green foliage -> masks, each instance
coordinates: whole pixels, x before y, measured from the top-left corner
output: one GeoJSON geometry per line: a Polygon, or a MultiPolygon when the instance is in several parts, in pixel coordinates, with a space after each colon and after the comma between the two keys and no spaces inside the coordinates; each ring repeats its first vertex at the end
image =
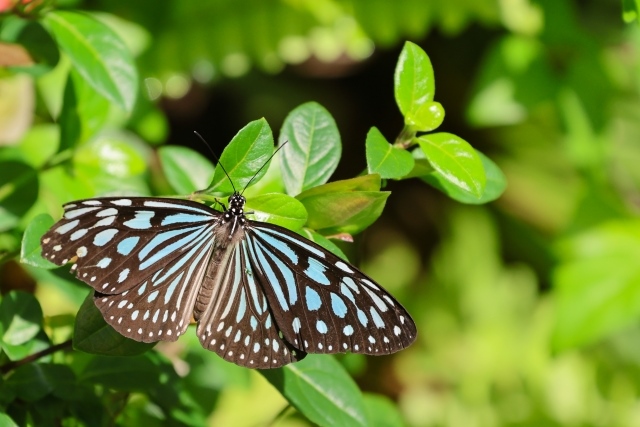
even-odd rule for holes
{"type": "MultiPolygon", "coordinates": [[[[573,4],[567,0],[533,2],[381,0],[274,2],[251,0],[240,7],[232,2],[92,2],[90,13],[56,7],[84,9],[88,2],[37,0],[0,4],[0,318],[0,425],[309,425],[505,425],[636,425],[640,372],[638,270],[640,247],[637,206],[640,177],[638,77],[640,68],[639,2],[573,4]],[[219,205],[234,187],[245,194],[250,218],[290,228],[345,259],[355,259],[414,314],[420,332],[417,344],[393,357],[370,360],[359,355],[320,356],[262,375],[231,365],[202,348],[192,330],[175,343],[145,344],[123,338],[106,324],[85,287],[66,268],[58,269],[40,257],[40,238],[70,200],[109,195],[181,196],[219,205]],[[218,84],[252,100],[243,115],[236,104],[224,105],[244,126],[225,148],[217,165],[193,150],[163,143],[193,138],[167,129],[201,109],[203,84],[218,84]],[[384,70],[384,46],[399,50],[395,74],[378,86],[366,84],[368,110],[354,111],[356,103],[321,92],[329,78],[308,83],[309,76],[353,75],[366,67],[384,70]],[[398,112],[387,114],[389,122],[370,122],[373,110],[385,113],[392,82],[398,112]],[[290,67],[277,82],[250,69],[276,73],[290,67]],[[348,242],[364,230],[368,231],[356,251],[348,242]],[[354,138],[354,120],[366,125],[354,138]],[[276,140],[282,149],[269,162],[276,140]],[[439,37],[422,39],[436,27],[439,37]],[[286,115],[279,132],[271,133],[286,115]]],[[[226,143],[210,132],[207,140],[226,143]]]]}
{"type": "Polygon", "coordinates": [[[106,25],[88,15],[74,12],[53,11],[46,14],[42,22],[47,28],[55,39],[61,51],[65,53],[73,64],[74,68],[92,88],[109,100],[115,103],[128,112],[132,111],[138,91],[138,74],[131,54],[127,47],[120,37],[106,25]]]}
{"type": "Polygon", "coordinates": [[[341,145],[340,136],[335,121],[328,111],[318,104],[311,102],[302,105],[293,110],[286,118],[282,127],[279,142],[281,144],[287,143],[283,150],[281,167],[283,179],[288,194],[295,196],[305,190],[327,182],[337,165],[341,155],[341,145]]]}
{"type": "Polygon", "coordinates": [[[331,358],[314,355],[309,355],[301,362],[278,369],[262,371],[267,380],[283,394],[295,408],[305,415],[311,421],[319,425],[337,425],[364,426],[368,425],[362,395],[356,384],[340,364],[331,358]]]}
{"type": "MultiPolygon", "coordinates": [[[[435,85],[431,65],[426,53],[415,44],[406,44],[396,71],[396,96],[407,126],[401,134],[410,138],[390,145],[376,128],[371,129],[365,144],[370,174],[328,183],[339,162],[342,150],[339,130],[331,114],[317,102],[307,102],[292,110],[284,121],[278,140],[283,147],[272,168],[270,162],[274,153],[274,136],[265,118],[247,123],[225,147],[217,166],[191,149],[167,145],[156,149],[160,174],[149,165],[154,152],[124,125],[140,130],[140,119],[153,110],[138,96],[138,73],[128,44],[120,37],[129,35],[122,23],[107,15],[94,16],[70,11],[49,11],[40,17],[43,27],[28,28],[12,17],[15,28],[6,39],[20,44],[20,34],[38,34],[46,29],[53,52],[42,56],[41,70],[59,63],[64,88],[57,102],[43,83],[42,96],[50,99],[50,115],[58,115],[59,140],[54,133],[39,133],[51,142],[51,147],[38,159],[25,147],[25,153],[34,159],[32,164],[9,154],[2,161],[2,230],[22,233],[21,262],[49,270],[52,266],[40,257],[40,238],[53,223],[52,216],[63,202],[97,195],[175,193],[219,204],[217,197],[243,190],[268,178],[270,187],[285,189],[287,194],[263,192],[248,196],[247,211],[255,220],[270,222],[296,230],[345,259],[345,254],[329,238],[348,240],[371,225],[381,215],[390,192],[381,190],[383,179],[402,179],[418,169],[410,150],[437,143],[438,133],[430,141],[415,134],[439,127],[444,114],[440,104],[432,102],[435,85]],[[46,205],[38,197],[46,195],[46,205]],[[131,114],[129,121],[122,112],[131,114]]],[[[134,400],[125,408],[128,393],[140,393],[160,411],[159,420],[189,419],[184,425],[200,425],[207,412],[197,412],[195,417],[188,416],[198,396],[189,392],[169,398],[179,377],[150,345],[121,337],[106,323],[89,293],[79,307],[70,340],[51,346],[42,327],[43,318],[38,301],[27,293],[10,293],[2,300],[2,350],[17,365],[4,365],[8,375],[1,386],[11,397],[2,404],[20,425],[27,419],[37,422],[47,414],[40,409],[48,404],[53,418],[61,420],[73,416],[85,423],[107,419],[109,411],[122,412],[121,419],[151,420],[135,412],[134,400]],[[51,363],[51,354],[72,344],[74,353],[71,363],[51,363]],[[110,399],[112,408],[94,413],[76,413],[79,403],[92,407],[110,399]],[[29,402],[36,406],[18,410],[17,401],[29,402]],[[24,358],[35,354],[33,363],[24,358]]],[[[309,357],[299,364],[263,373],[291,405],[311,421],[321,425],[371,425],[398,415],[387,401],[377,406],[374,395],[366,400],[344,368],[333,357],[309,357]]],[[[432,167],[423,169],[423,179],[438,172],[450,182],[469,184],[466,191],[480,198],[485,176],[479,159],[466,142],[455,150],[421,148],[432,167]],[[451,156],[444,160],[441,152],[451,156]]]]}

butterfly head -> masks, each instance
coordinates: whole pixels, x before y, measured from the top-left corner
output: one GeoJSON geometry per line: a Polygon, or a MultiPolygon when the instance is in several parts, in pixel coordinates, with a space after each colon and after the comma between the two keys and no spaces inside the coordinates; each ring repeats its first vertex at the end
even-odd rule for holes
{"type": "Polygon", "coordinates": [[[244,213],[243,209],[245,204],[246,200],[242,195],[236,192],[229,197],[229,207],[228,212],[236,216],[243,215],[244,213]]]}

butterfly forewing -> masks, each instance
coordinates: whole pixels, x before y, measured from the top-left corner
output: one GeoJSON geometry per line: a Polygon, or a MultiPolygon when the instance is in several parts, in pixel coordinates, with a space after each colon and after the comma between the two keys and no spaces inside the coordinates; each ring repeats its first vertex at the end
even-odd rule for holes
{"type": "Polygon", "coordinates": [[[406,311],[395,299],[366,275],[314,243],[300,238],[297,234],[270,224],[251,222],[247,239],[259,264],[260,282],[267,284],[264,288],[275,314],[275,319],[286,340],[306,352],[321,353],[336,353],[348,351],[367,354],[389,354],[407,347],[414,341],[416,334],[415,325],[406,311]]]}
{"type": "Polygon", "coordinates": [[[107,322],[123,335],[141,341],[175,340],[187,327],[191,319],[194,303],[213,245],[213,231],[218,213],[202,205],[179,200],[143,198],[105,198],[81,201],[65,205],[64,218],[42,237],[43,256],[59,266],[75,258],[73,270],[77,277],[96,289],[95,302],[107,322]]]}

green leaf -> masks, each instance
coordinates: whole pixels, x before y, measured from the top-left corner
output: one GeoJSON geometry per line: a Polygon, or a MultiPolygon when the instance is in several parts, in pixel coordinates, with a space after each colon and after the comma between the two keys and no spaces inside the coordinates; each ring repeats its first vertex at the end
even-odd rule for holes
{"type": "Polygon", "coordinates": [[[94,298],[93,294],[89,294],[86,298],[77,314],[74,330],[74,339],[73,341],[74,349],[88,353],[111,356],[130,356],[144,353],[155,345],[155,343],[143,343],[132,340],[121,335],[105,322],[102,315],[93,302],[94,298]]]}
{"type": "Polygon", "coordinates": [[[106,132],[77,148],[73,160],[76,173],[87,178],[96,183],[105,178],[118,178],[113,183],[115,187],[105,189],[120,192],[125,190],[125,186],[130,184],[130,180],[124,180],[125,178],[140,177],[147,171],[149,155],[148,150],[136,136],[126,132],[106,132]]]}
{"type": "Polygon", "coordinates": [[[50,394],[61,396],[69,393],[75,383],[75,375],[69,367],[61,364],[35,363],[32,363],[18,367],[6,381],[6,385],[11,388],[17,397],[28,402],[33,402],[41,399],[50,394]]]}
{"type": "Polygon", "coordinates": [[[33,295],[24,292],[16,291],[12,291],[5,295],[0,303],[0,323],[1,341],[10,345],[21,345],[34,338],[42,328],[43,313],[39,303],[33,295]]]}
{"type": "Polygon", "coordinates": [[[296,197],[304,204],[309,216],[306,226],[327,235],[342,233],[356,234],[371,225],[380,216],[390,192],[380,192],[380,175],[374,174],[346,180],[338,181],[315,187],[300,194],[296,197]]]}
{"type": "Polygon", "coordinates": [[[624,22],[629,23],[635,21],[639,21],[640,11],[640,0],[622,0],[623,8],[623,18],[624,22]]]}
{"type": "Polygon", "coordinates": [[[444,120],[445,114],[444,108],[442,106],[439,102],[427,102],[421,106],[414,112],[408,114],[405,118],[405,123],[417,131],[426,132],[432,131],[440,126],[444,120]]]}
{"type": "Polygon", "coordinates": [[[435,133],[421,136],[417,138],[420,147],[429,161],[441,178],[469,195],[478,199],[482,197],[485,189],[486,177],[481,158],[469,143],[457,136],[449,133],[435,133]]]}
{"type": "Polygon", "coordinates": [[[7,230],[16,226],[20,220],[37,200],[39,188],[38,176],[36,170],[25,163],[10,160],[8,161],[0,162],[0,232],[7,230]]]}
{"type": "Polygon", "coordinates": [[[341,144],[340,135],[334,120],[328,111],[318,103],[310,102],[299,106],[289,113],[284,122],[279,137],[279,146],[289,141],[282,150],[281,170],[287,193],[291,195],[296,195],[308,189],[327,182],[337,166],[341,156],[341,144]]]}
{"type": "Polygon", "coordinates": [[[277,369],[259,371],[292,405],[312,422],[321,426],[366,426],[367,424],[362,394],[353,380],[339,363],[333,357],[310,355],[300,362],[277,369]]]}
{"type": "Polygon", "coordinates": [[[101,356],[93,357],[78,376],[78,382],[86,384],[102,385],[109,388],[126,391],[145,390],[157,387],[160,379],[158,368],[147,355],[139,355],[141,356],[123,357],[109,357],[101,356]]]}
{"type": "Polygon", "coordinates": [[[554,292],[556,303],[556,319],[553,338],[553,343],[556,349],[564,349],[593,343],[622,328],[635,324],[640,316],[640,242],[640,219],[628,220],[610,221],[561,242],[558,246],[558,251],[562,260],[553,275],[554,292]]]}
{"type": "Polygon", "coordinates": [[[177,194],[186,195],[199,190],[205,189],[213,177],[215,168],[206,158],[199,153],[187,147],[175,146],[163,146],[158,149],[158,153],[161,165],[165,175],[171,186],[177,194]]]}
{"type": "Polygon", "coordinates": [[[363,396],[368,423],[367,425],[371,427],[402,427],[406,425],[402,420],[402,416],[396,405],[388,398],[384,396],[366,393],[363,396]]]}
{"type": "Polygon", "coordinates": [[[0,40],[9,43],[17,43],[26,49],[34,63],[33,65],[17,66],[10,67],[11,70],[17,72],[24,72],[35,76],[39,76],[48,72],[55,67],[61,57],[57,46],[52,38],[45,30],[40,23],[20,18],[16,16],[9,16],[4,19],[2,27],[0,29],[0,40]]]}
{"type": "Polygon", "coordinates": [[[428,56],[419,46],[411,42],[406,42],[401,53],[395,70],[394,79],[394,90],[396,101],[402,114],[406,117],[411,113],[417,112],[419,108],[428,102],[433,101],[435,93],[435,85],[434,74],[432,66],[428,56]]]}
{"type": "Polygon", "coordinates": [[[87,15],[75,12],[65,11],[53,11],[44,16],[43,23],[53,36],[60,47],[69,57],[78,72],[98,92],[128,112],[132,111],[138,92],[138,79],[137,70],[131,54],[124,42],[118,37],[116,33],[103,23],[87,15]]]}
{"type": "Polygon", "coordinates": [[[383,179],[400,179],[409,173],[414,168],[414,160],[411,154],[405,150],[390,144],[387,141],[377,128],[372,127],[367,135],[366,142],[366,156],[369,175],[370,174],[378,173],[383,179]]]}
{"type": "Polygon", "coordinates": [[[74,148],[90,139],[102,128],[106,121],[110,108],[110,104],[108,100],[97,93],[78,72],[72,69],[68,76],[65,88],[62,108],[58,122],[60,126],[60,142],[58,151],[74,148]]]}
{"type": "Polygon", "coordinates": [[[337,256],[348,262],[350,262],[348,258],[340,248],[330,240],[313,230],[307,228],[303,228],[297,232],[302,236],[310,240],[331,252],[337,256]]]}
{"type": "Polygon", "coordinates": [[[215,193],[232,194],[234,185],[237,191],[241,191],[251,180],[252,184],[260,180],[265,174],[268,168],[268,159],[273,155],[274,144],[272,132],[266,120],[262,118],[251,122],[241,129],[227,146],[220,157],[220,162],[216,168],[214,176],[206,192],[215,193]],[[225,174],[225,169],[228,175],[225,174]]]}
{"type": "Polygon", "coordinates": [[[437,188],[450,197],[462,203],[471,204],[484,204],[495,200],[501,196],[505,190],[507,185],[506,177],[499,167],[490,159],[481,152],[476,151],[481,160],[486,176],[486,186],[483,194],[479,199],[462,190],[445,179],[439,173],[431,173],[421,177],[424,181],[437,188]]]}
{"type": "Polygon", "coordinates": [[[50,123],[42,123],[33,125],[24,136],[18,147],[22,155],[22,159],[30,165],[37,169],[45,165],[54,154],[58,151],[59,141],[59,135],[60,131],[57,125],[50,123]]]}
{"type": "Polygon", "coordinates": [[[248,199],[245,208],[245,212],[253,212],[252,218],[257,221],[266,222],[282,226],[291,230],[297,230],[304,226],[307,220],[308,216],[304,206],[300,201],[288,195],[276,193],[269,193],[248,199]]]}
{"type": "Polygon", "coordinates": [[[40,214],[31,221],[27,227],[23,236],[21,252],[20,262],[37,267],[49,269],[57,268],[58,266],[43,258],[41,255],[42,250],[40,241],[42,237],[54,223],[53,218],[48,214],[40,214]]]}
{"type": "Polygon", "coordinates": [[[9,415],[0,412],[0,425],[4,427],[19,427],[19,426],[9,415]]]}

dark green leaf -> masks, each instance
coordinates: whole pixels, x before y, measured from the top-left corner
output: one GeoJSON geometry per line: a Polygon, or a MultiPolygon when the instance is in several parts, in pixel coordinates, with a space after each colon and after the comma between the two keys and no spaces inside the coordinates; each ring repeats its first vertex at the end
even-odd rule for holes
{"type": "Polygon", "coordinates": [[[51,393],[59,397],[62,397],[70,392],[73,388],[75,384],[75,376],[69,367],[61,364],[33,363],[18,367],[6,381],[7,386],[13,390],[17,397],[26,401],[36,401],[51,393]]]}
{"type": "Polygon", "coordinates": [[[207,190],[208,193],[215,193],[232,194],[234,185],[239,192],[251,181],[252,184],[260,180],[265,174],[268,168],[267,162],[273,153],[274,147],[273,135],[267,121],[264,118],[251,122],[241,129],[227,146],[220,157],[220,163],[216,168],[214,176],[207,190]],[[224,170],[229,174],[228,178],[224,170]]]}
{"type": "Polygon", "coordinates": [[[25,72],[35,76],[39,76],[48,72],[58,63],[60,56],[58,48],[51,36],[46,32],[40,23],[20,18],[16,16],[9,16],[4,19],[2,27],[0,29],[0,40],[10,43],[18,43],[26,49],[34,63],[33,65],[19,66],[10,67],[12,70],[18,72],[25,72]]]}
{"type": "Polygon", "coordinates": [[[248,199],[245,209],[246,212],[253,212],[250,217],[257,221],[266,222],[282,226],[292,230],[298,230],[306,223],[308,215],[303,204],[295,198],[284,194],[274,193],[270,193],[248,199]]]}
{"type": "Polygon", "coordinates": [[[384,396],[366,393],[363,396],[368,423],[367,425],[371,427],[402,427],[406,425],[402,420],[402,416],[396,405],[388,398],[384,396]]]}
{"type": "Polygon", "coordinates": [[[0,303],[0,328],[2,342],[12,345],[20,345],[30,340],[36,336],[42,327],[42,310],[38,301],[33,295],[24,292],[16,291],[12,291],[5,295],[0,303]]]}
{"type": "Polygon", "coordinates": [[[78,382],[85,384],[99,384],[112,389],[128,391],[145,390],[151,389],[158,386],[160,380],[158,368],[147,355],[126,357],[104,356],[96,356],[85,366],[83,370],[78,376],[78,382]]]}
{"type": "Polygon", "coordinates": [[[406,42],[400,55],[396,68],[394,76],[394,89],[396,101],[402,114],[406,117],[411,113],[417,112],[420,107],[428,102],[433,101],[435,92],[435,85],[433,69],[428,56],[420,47],[411,42],[406,42]]]}
{"type": "Polygon", "coordinates": [[[187,147],[175,146],[163,146],[158,149],[159,158],[165,175],[170,184],[177,194],[186,195],[196,191],[205,189],[213,177],[215,168],[206,158],[199,153],[187,147]]]}
{"type": "Polygon", "coordinates": [[[121,335],[105,322],[102,315],[93,302],[94,296],[88,295],[77,314],[74,332],[74,339],[73,343],[75,349],[88,353],[112,356],[130,356],[144,353],[155,345],[155,343],[145,343],[132,340],[121,335]]]}
{"type": "Polygon", "coordinates": [[[630,220],[610,221],[563,241],[557,248],[562,261],[554,273],[556,316],[553,340],[554,346],[558,349],[565,349],[598,341],[613,332],[636,323],[640,315],[640,241],[640,220],[630,220]]]}
{"type": "Polygon", "coordinates": [[[19,221],[37,200],[39,187],[38,177],[35,169],[24,163],[10,160],[8,161],[0,162],[0,232],[15,227],[19,221]]]}
{"type": "Polygon", "coordinates": [[[490,202],[499,198],[506,189],[507,183],[505,175],[495,163],[482,153],[476,150],[477,153],[481,159],[486,176],[486,184],[484,193],[479,199],[474,197],[463,191],[443,178],[440,174],[432,173],[422,176],[423,180],[459,202],[469,204],[482,204],[490,202]]]}
{"type": "Polygon", "coordinates": [[[333,172],[337,166],[341,156],[341,144],[340,135],[333,118],[325,108],[314,102],[309,102],[301,105],[290,112],[283,124],[279,138],[279,146],[289,141],[282,150],[281,161],[281,170],[287,193],[294,196],[308,189],[327,182],[333,172]]]}
{"type": "Polygon", "coordinates": [[[421,136],[417,138],[421,149],[439,176],[469,195],[478,199],[482,197],[485,189],[486,178],[481,159],[471,145],[458,136],[448,133],[435,133],[421,136]]]}
{"type": "Polygon", "coordinates": [[[312,422],[321,426],[366,426],[367,424],[362,394],[353,380],[339,363],[333,357],[310,355],[300,362],[278,369],[260,371],[267,379],[292,405],[312,422]]]}
{"type": "Polygon", "coordinates": [[[41,249],[40,239],[54,223],[53,218],[48,214],[40,214],[31,221],[27,227],[23,236],[21,252],[20,262],[31,265],[36,267],[50,269],[57,268],[58,266],[43,258],[41,255],[42,247],[41,249]]]}
{"type": "Polygon", "coordinates": [[[60,126],[60,142],[58,151],[73,148],[87,141],[97,133],[103,126],[109,113],[110,105],[108,100],[97,93],[95,89],[88,84],[86,80],[72,69],[68,76],[65,88],[62,108],[58,122],[60,126]]]}
{"type": "Polygon", "coordinates": [[[119,105],[127,112],[132,111],[138,91],[138,79],[137,70],[131,54],[124,42],[108,26],[89,16],[75,12],[65,11],[53,11],[45,15],[43,23],[53,36],[62,50],[68,55],[76,69],[85,80],[103,96],[119,105]]]}
{"type": "Polygon", "coordinates": [[[400,179],[409,173],[414,168],[414,160],[411,154],[405,150],[390,144],[387,141],[377,128],[372,127],[367,135],[366,142],[366,154],[368,170],[370,174],[378,173],[384,179],[400,179]]]}
{"type": "Polygon", "coordinates": [[[304,204],[309,216],[306,226],[327,235],[341,233],[356,234],[371,224],[380,216],[390,192],[380,192],[380,175],[374,174],[346,180],[338,181],[315,187],[302,193],[296,197],[304,204]]]}

